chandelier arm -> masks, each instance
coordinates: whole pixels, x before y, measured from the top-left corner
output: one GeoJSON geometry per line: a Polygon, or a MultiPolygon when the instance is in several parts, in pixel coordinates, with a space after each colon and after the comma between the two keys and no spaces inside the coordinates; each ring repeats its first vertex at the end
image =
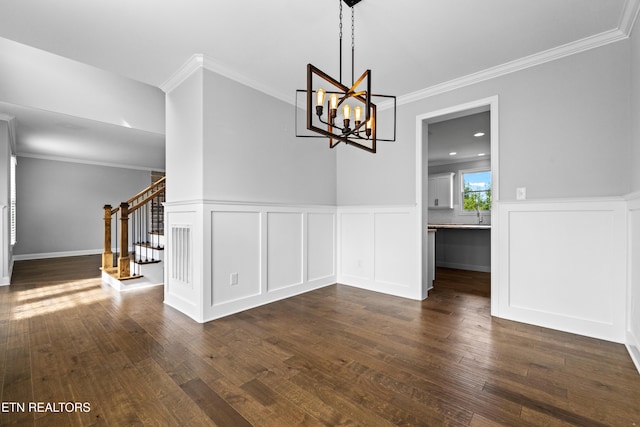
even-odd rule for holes
{"type": "Polygon", "coordinates": [[[320,117],[318,117],[318,121],[323,124],[324,124],[333,129],[337,129],[344,133],[341,135],[344,137],[355,137],[362,140],[369,140],[369,137],[362,137],[359,132],[362,127],[366,126],[366,122],[363,121],[348,132],[344,132],[344,128],[339,126],[334,123],[333,125],[320,117]]]}

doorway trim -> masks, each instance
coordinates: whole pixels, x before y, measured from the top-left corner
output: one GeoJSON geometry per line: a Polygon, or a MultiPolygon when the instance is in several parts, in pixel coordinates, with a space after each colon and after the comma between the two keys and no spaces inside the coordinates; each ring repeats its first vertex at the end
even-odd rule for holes
{"type": "Polygon", "coordinates": [[[491,316],[498,316],[499,310],[499,244],[498,235],[499,225],[498,204],[500,195],[499,188],[499,121],[498,94],[490,97],[477,100],[418,115],[416,119],[416,204],[418,212],[417,217],[419,231],[417,244],[420,261],[418,275],[421,279],[421,284],[423,291],[423,298],[427,298],[426,276],[425,272],[426,266],[426,244],[427,214],[423,210],[423,186],[425,169],[429,169],[423,165],[427,163],[423,157],[423,146],[428,147],[428,135],[424,135],[427,144],[423,142],[423,122],[442,116],[482,107],[488,107],[490,112],[491,146],[492,203],[491,216],[491,307],[491,316]]]}

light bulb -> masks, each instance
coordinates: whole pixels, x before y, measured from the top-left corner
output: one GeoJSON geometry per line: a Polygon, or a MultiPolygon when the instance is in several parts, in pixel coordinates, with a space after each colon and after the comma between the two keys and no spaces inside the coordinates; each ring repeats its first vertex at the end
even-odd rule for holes
{"type": "Polygon", "coordinates": [[[362,110],[363,109],[359,106],[358,106],[354,108],[354,112],[356,124],[361,122],[362,110]]]}
{"type": "Polygon", "coordinates": [[[324,102],[325,94],[326,93],[324,89],[321,88],[317,90],[316,95],[316,105],[318,106],[322,106],[324,102]]]}
{"type": "Polygon", "coordinates": [[[351,108],[349,104],[345,104],[343,107],[343,113],[344,119],[349,119],[350,117],[351,108]]]}
{"type": "Polygon", "coordinates": [[[330,97],[330,108],[336,111],[338,103],[338,98],[337,94],[331,94],[330,97]]]}

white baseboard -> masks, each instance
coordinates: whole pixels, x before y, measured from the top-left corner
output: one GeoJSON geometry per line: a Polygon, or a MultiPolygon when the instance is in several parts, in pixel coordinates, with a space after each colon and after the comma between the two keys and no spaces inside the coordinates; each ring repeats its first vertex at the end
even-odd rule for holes
{"type": "Polygon", "coordinates": [[[72,251],[56,252],[42,253],[28,254],[14,255],[13,257],[14,261],[26,260],[43,259],[52,258],[71,257],[76,256],[95,255],[102,254],[103,250],[101,249],[91,249],[89,250],[72,251]]]}
{"type": "Polygon", "coordinates": [[[628,331],[627,334],[627,341],[625,345],[632,360],[640,375],[640,341],[632,333],[628,331]]]}

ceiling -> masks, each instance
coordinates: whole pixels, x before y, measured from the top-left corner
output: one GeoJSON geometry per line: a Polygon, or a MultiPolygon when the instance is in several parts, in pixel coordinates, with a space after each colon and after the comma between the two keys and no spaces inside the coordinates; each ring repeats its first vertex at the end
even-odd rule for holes
{"type": "Polygon", "coordinates": [[[428,125],[428,166],[440,165],[485,159],[490,159],[491,151],[490,115],[489,111],[478,112],[469,110],[463,116],[443,117],[439,120],[431,120],[428,125]]]}
{"type": "MultiPolygon", "coordinates": [[[[0,37],[41,49],[161,88],[193,54],[202,54],[224,74],[292,103],[296,89],[305,87],[306,64],[310,62],[332,75],[338,75],[338,0],[248,0],[242,1],[172,0],[67,0],[63,2],[46,0],[22,0],[3,3],[0,10],[0,37]]],[[[398,2],[383,0],[363,0],[355,6],[355,71],[358,75],[366,68],[372,69],[373,92],[408,98],[428,88],[508,64],[526,64],[552,57],[550,53],[576,51],[626,37],[633,24],[640,0],[405,0],[398,2]]],[[[350,9],[344,5],[344,76],[350,75],[350,9]]]]}

